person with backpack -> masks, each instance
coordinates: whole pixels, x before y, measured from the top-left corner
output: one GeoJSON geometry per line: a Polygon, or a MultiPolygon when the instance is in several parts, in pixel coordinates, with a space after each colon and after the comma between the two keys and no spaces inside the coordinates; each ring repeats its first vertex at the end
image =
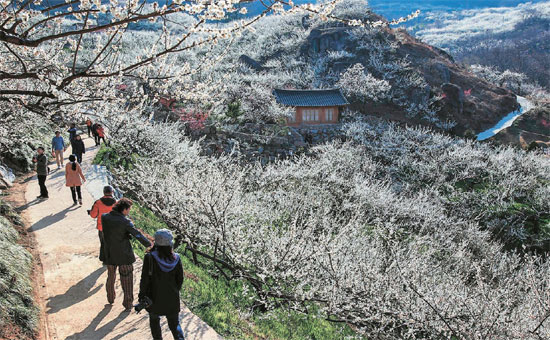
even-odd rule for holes
{"type": "Polygon", "coordinates": [[[105,257],[104,242],[103,227],[102,229],[101,216],[104,214],[110,213],[116,201],[113,197],[113,193],[114,191],[112,187],[108,185],[103,188],[103,192],[104,196],[99,199],[95,201],[92,207],[88,212],[91,218],[97,218],[97,224],[98,234],[100,242],[100,249],[99,260],[104,263],[106,259],[105,257]]]}
{"type": "Polygon", "coordinates": [[[58,170],[59,169],[63,166],[63,159],[64,161],[63,153],[66,149],[66,146],[63,138],[60,131],[55,131],[55,135],[52,139],[52,156],[54,156],[56,160],[58,170]]]}
{"type": "Polygon", "coordinates": [[[81,188],[82,183],[86,181],[81,169],[80,165],[76,161],[76,155],[69,155],[69,162],[66,166],[65,170],[66,186],[70,187],[74,205],[78,204],[83,205],[82,201],[81,188]],[[77,200],[77,194],[78,196],[78,203],[77,200]]]}
{"type": "Polygon", "coordinates": [[[92,122],[90,118],[88,116],[86,120],[87,132],[89,137],[91,136],[92,128],[92,122]]]}
{"type": "Polygon", "coordinates": [[[85,146],[83,140],[82,140],[80,135],[77,135],[73,143],[73,154],[76,156],[78,164],[82,164],[82,157],[85,152],[85,146]]]}
{"type": "Polygon", "coordinates": [[[116,271],[118,267],[122,289],[124,294],[123,303],[126,313],[130,311],[133,304],[133,264],[136,259],[130,241],[131,237],[133,237],[146,247],[152,246],[148,239],[135,228],[131,220],[127,217],[130,211],[133,202],[126,198],[122,198],[113,205],[111,212],[102,215],[101,220],[104,238],[105,262],[108,271],[106,284],[107,298],[109,304],[113,304],[116,296],[115,287],[116,271]]]}
{"type": "Polygon", "coordinates": [[[150,328],[154,340],[162,340],[162,334],[160,324],[160,316],[166,316],[169,327],[175,340],[184,340],[182,329],[179,323],[180,301],[180,292],[183,282],[183,267],[179,254],[175,253],[173,249],[173,237],[170,231],[166,229],[159,229],[155,234],[155,240],[153,249],[145,255],[142,269],[139,296],[140,304],[145,304],[147,310],[149,314],[150,328]]]}
{"type": "Polygon", "coordinates": [[[46,178],[48,174],[48,160],[44,152],[44,147],[40,146],[37,149],[38,156],[33,157],[33,162],[37,163],[36,169],[38,182],[40,189],[40,195],[36,197],[39,199],[48,199],[49,197],[47,188],[45,184],[46,178]]]}

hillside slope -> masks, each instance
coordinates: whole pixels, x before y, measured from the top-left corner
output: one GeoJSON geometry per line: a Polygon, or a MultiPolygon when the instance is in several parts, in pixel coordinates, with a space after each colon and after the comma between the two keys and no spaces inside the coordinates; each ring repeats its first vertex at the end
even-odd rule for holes
{"type": "Polygon", "coordinates": [[[37,331],[39,311],[34,299],[31,278],[33,263],[32,255],[19,243],[20,235],[15,227],[23,227],[23,222],[12,207],[0,198],[0,339],[34,339],[37,331]]]}
{"type": "MultiPolygon", "coordinates": [[[[225,114],[229,104],[239,100],[246,121],[276,121],[286,113],[277,106],[271,93],[272,89],[279,87],[299,89],[341,87],[342,77],[359,64],[365,74],[379,84],[388,84],[390,88],[378,97],[371,94],[375,85],[363,84],[359,78],[354,92],[344,88],[352,110],[408,124],[428,126],[453,132],[460,135],[469,129],[479,132],[492,126],[503,116],[517,108],[515,95],[509,91],[482,80],[454,61],[452,57],[442,50],[415,39],[404,30],[385,27],[354,26],[338,20],[323,21],[315,17],[311,18],[300,13],[283,16],[275,15],[263,18],[253,25],[254,30],[245,32],[242,36],[229,43],[203,53],[221,54],[221,60],[201,76],[205,88],[211,84],[211,79],[232,79],[218,85],[205,101],[195,101],[194,105],[208,108],[215,114],[225,114]]],[[[372,12],[363,1],[348,0],[341,3],[335,8],[333,15],[344,20],[358,20],[366,23],[386,20],[372,12]]]]}

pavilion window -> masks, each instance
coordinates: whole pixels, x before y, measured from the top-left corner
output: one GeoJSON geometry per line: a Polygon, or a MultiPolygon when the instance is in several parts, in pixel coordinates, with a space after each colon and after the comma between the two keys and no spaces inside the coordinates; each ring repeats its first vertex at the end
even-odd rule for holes
{"type": "Polygon", "coordinates": [[[326,121],[333,121],[334,117],[334,109],[330,108],[328,108],[328,110],[327,108],[325,112],[326,114],[326,121]]]}
{"type": "Polygon", "coordinates": [[[303,112],[303,121],[319,121],[319,110],[317,109],[305,109],[301,112],[303,112]]]}

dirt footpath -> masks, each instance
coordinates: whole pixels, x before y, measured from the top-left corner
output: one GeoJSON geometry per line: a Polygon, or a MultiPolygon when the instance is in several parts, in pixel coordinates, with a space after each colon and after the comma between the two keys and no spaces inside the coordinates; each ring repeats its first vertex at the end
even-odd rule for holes
{"type": "MultiPolygon", "coordinates": [[[[107,304],[105,286],[107,271],[98,259],[99,242],[94,220],[88,216],[86,210],[91,208],[94,200],[84,185],[82,188],[83,206],[73,206],[70,189],[65,186],[64,169],[57,170],[55,164],[49,164],[52,171],[46,182],[50,199],[42,201],[35,199],[39,194],[39,188],[35,175],[27,184],[25,196],[26,204],[23,209],[30,225],[29,231],[34,234],[44,276],[42,289],[40,293],[46,314],[41,333],[46,340],[67,339],[127,339],[132,340],[151,339],[147,313],[124,312],[122,304],[122,292],[118,281],[116,287],[117,297],[113,305],[107,304]]],[[[217,333],[183,306],[180,318],[186,339],[222,339],[217,333]]],[[[84,156],[82,167],[84,172],[89,167],[97,150],[92,139],[88,138],[84,140],[88,151],[84,156]]],[[[136,304],[142,263],[138,260],[134,266],[134,295],[136,304]]],[[[164,339],[173,339],[164,320],[163,325],[164,339]]],[[[65,152],[66,163],[69,152],[65,152]]]]}

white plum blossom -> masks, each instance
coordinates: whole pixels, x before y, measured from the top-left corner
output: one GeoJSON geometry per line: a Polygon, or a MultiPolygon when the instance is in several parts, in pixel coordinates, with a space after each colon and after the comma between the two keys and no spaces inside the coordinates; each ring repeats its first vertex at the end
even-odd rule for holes
{"type": "Polygon", "coordinates": [[[344,91],[344,93],[355,97],[362,100],[369,100],[377,102],[385,100],[388,96],[391,86],[388,81],[381,79],[377,79],[371,74],[365,71],[364,65],[356,64],[347,69],[344,73],[342,73],[338,82],[339,87],[344,91]]]}

